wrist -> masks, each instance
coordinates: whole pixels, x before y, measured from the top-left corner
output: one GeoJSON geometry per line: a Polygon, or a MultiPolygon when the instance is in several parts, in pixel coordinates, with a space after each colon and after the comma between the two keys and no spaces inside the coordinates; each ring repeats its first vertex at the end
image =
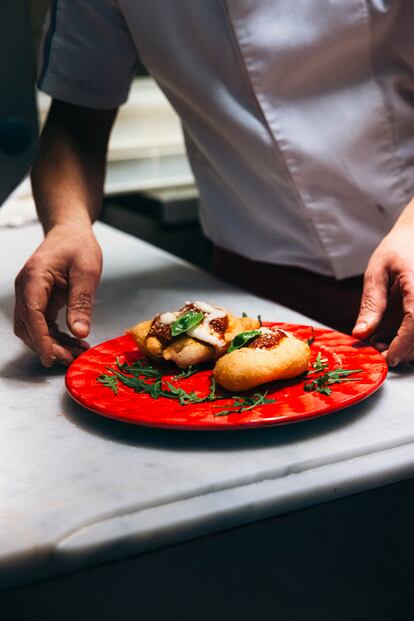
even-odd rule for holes
{"type": "Polygon", "coordinates": [[[43,253],[47,253],[51,252],[55,255],[60,255],[73,258],[76,262],[84,260],[93,264],[102,262],[102,250],[91,225],[86,225],[64,222],[55,225],[46,232],[44,240],[39,248],[43,253]]]}
{"type": "Polygon", "coordinates": [[[85,219],[75,220],[71,219],[57,220],[56,222],[42,223],[45,235],[45,237],[55,236],[56,235],[61,237],[70,238],[74,237],[78,238],[94,236],[91,220],[85,219]]]}

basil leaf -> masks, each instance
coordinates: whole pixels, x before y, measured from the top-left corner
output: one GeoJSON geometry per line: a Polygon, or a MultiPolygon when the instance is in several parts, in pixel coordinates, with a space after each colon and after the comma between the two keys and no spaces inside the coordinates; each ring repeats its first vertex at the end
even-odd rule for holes
{"type": "Polygon", "coordinates": [[[175,337],[197,326],[204,318],[204,313],[191,310],[185,313],[172,323],[171,328],[171,336],[175,337]]]}
{"type": "Polygon", "coordinates": [[[227,353],[230,353],[235,350],[241,348],[247,344],[256,337],[263,333],[259,330],[254,330],[250,331],[242,332],[236,335],[232,341],[227,353]]]}

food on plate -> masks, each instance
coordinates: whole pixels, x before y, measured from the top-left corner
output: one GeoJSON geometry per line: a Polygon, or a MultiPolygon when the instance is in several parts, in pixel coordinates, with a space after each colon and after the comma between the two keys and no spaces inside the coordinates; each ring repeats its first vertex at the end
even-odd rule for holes
{"type": "Polygon", "coordinates": [[[295,337],[290,333],[278,327],[262,327],[260,320],[245,316],[236,317],[222,307],[201,301],[185,302],[179,310],[160,313],[151,320],[141,322],[127,331],[135,341],[143,353],[155,359],[161,359],[173,362],[182,369],[210,361],[216,362],[213,374],[215,381],[228,391],[244,391],[273,380],[294,378],[308,370],[310,351],[308,343],[295,337]]]}
{"type": "Polygon", "coordinates": [[[310,349],[307,342],[299,339],[282,329],[275,326],[270,328],[264,327],[237,335],[230,346],[227,353],[218,360],[213,371],[213,377],[222,387],[229,391],[245,391],[261,384],[276,380],[288,379],[298,376],[307,371],[310,357],[310,349]]]}
{"type": "Polygon", "coordinates": [[[155,359],[162,359],[173,362],[182,369],[209,361],[213,361],[225,354],[234,337],[241,332],[254,330],[260,328],[260,320],[248,317],[236,317],[222,307],[201,301],[187,302],[181,309],[158,314],[151,320],[147,320],[139,323],[126,331],[144,353],[155,359]]]}

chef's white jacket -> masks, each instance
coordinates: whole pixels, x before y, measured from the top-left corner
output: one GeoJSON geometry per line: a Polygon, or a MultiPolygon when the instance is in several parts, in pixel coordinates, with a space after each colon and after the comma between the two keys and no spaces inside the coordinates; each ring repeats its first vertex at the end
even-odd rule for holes
{"type": "Polygon", "coordinates": [[[259,261],[297,266],[341,278],[363,273],[370,254],[414,193],[414,1],[397,0],[53,0],[45,34],[39,81],[40,88],[54,97],[81,106],[104,109],[115,108],[126,100],[138,54],[182,119],[189,156],[202,197],[201,218],[206,235],[218,245],[259,261]]]}

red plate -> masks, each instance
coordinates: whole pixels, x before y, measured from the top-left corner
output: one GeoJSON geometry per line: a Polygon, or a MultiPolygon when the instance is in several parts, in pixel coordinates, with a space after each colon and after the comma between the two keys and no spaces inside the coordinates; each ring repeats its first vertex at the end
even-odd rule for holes
{"type": "MultiPolygon", "coordinates": [[[[306,420],[340,410],[365,399],[380,387],[387,374],[387,366],[382,356],[372,347],[347,335],[327,329],[314,328],[315,341],[311,346],[312,354],[311,363],[319,352],[328,362],[328,368],[362,369],[360,373],[354,375],[362,380],[332,385],[332,394],[328,396],[315,392],[309,393],[304,391],[304,377],[259,386],[253,392],[268,390],[267,398],[276,399],[275,403],[257,407],[241,414],[235,413],[225,416],[216,416],[220,408],[226,409],[232,404],[231,400],[182,406],[174,400],[163,398],[154,399],[148,395],[136,393],[129,387],[120,384],[117,395],[96,380],[101,373],[108,373],[107,366],[113,366],[117,356],[131,363],[143,356],[129,335],[115,338],[90,349],[77,358],[68,369],[66,376],[66,386],[69,393],[79,404],[96,413],[125,422],[156,427],[192,430],[236,429],[278,425],[306,420]]],[[[212,370],[204,370],[176,384],[189,392],[194,391],[201,396],[208,395],[212,370]]],[[[266,326],[276,325],[291,332],[299,338],[308,339],[312,334],[312,328],[306,326],[265,322],[266,326]]]]}

